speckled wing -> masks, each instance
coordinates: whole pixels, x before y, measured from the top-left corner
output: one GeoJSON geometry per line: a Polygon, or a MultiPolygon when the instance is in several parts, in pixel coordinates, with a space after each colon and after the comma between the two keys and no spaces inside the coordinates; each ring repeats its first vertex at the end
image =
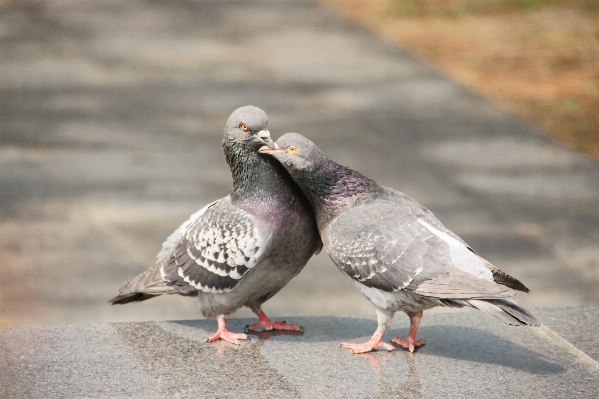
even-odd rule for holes
{"type": "Polygon", "coordinates": [[[406,287],[418,276],[432,278],[448,272],[453,267],[449,244],[419,221],[409,207],[399,205],[395,202],[379,198],[347,209],[329,224],[322,235],[323,242],[335,264],[350,277],[367,286],[389,292],[401,290],[406,287]]]}
{"type": "Polygon", "coordinates": [[[158,257],[164,257],[161,273],[163,279],[170,283],[180,284],[181,280],[200,291],[212,293],[222,293],[232,291],[261,260],[271,244],[272,231],[268,226],[246,211],[232,204],[228,196],[209,205],[195,214],[167,239],[158,257]]]}

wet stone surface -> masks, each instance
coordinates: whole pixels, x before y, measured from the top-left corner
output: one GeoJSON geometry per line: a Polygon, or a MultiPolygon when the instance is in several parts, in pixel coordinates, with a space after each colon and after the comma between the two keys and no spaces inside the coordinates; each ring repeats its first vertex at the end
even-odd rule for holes
{"type": "MultiPolygon", "coordinates": [[[[0,344],[3,355],[0,361],[0,394],[1,398],[83,397],[106,398],[132,397],[207,398],[251,397],[328,398],[462,398],[482,397],[495,398],[599,397],[599,364],[589,364],[565,349],[538,329],[506,326],[479,312],[458,313],[425,315],[419,334],[427,343],[413,354],[400,350],[354,355],[339,347],[340,342],[366,340],[375,328],[375,319],[346,317],[311,317],[287,318],[303,325],[306,333],[270,332],[251,334],[251,340],[237,346],[222,342],[208,344],[203,342],[216,328],[215,322],[207,320],[50,326],[0,327],[0,344]]],[[[599,322],[597,309],[593,308],[537,310],[543,319],[557,313],[564,318],[556,324],[567,325],[569,320],[584,321],[581,328],[590,328],[599,322]]],[[[384,338],[407,334],[408,322],[404,315],[398,315],[384,338]]],[[[231,319],[228,325],[231,330],[239,331],[254,319],[231,319]]]]}

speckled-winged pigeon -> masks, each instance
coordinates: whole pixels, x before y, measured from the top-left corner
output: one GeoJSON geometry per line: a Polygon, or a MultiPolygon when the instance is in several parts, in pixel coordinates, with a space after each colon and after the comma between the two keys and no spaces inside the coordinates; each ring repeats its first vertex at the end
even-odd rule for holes
{"type": "Polygon", "coordinates": [[[459,237],[446,228],[430,211],[408,196],[398,191],[380,186],[373,180],[347,167],[341,166],[328,158],[310,141],[298,133],[287,133],[278,140],[275,147],[262,147],[259,151],[274,157],[284,166],[302,189],[313,208],[324,246],[333,262],[375,306],[378,320],[378,327],[370,340],[362,344],[346,343],[341,345],[355,353],[367,352],[382,347],[392,351],[392,346],[382,341],[382,336],[397,311],[405,311],[411,319],[411,328],[407,339],[395,337],[391,341],[411,351],[424,342],[416,339],[417,329],[424,310],[437,306],[462,307],[466,306],[479,309],[510,325],[539,325],[534,316],[510,299],[517,294],[514,290],[529,291],[521,282],[501,271],[479,256],[459,237]]]}
{"type": "Polygon", "coordinates": [[[272,143],[267,127],[268,121],[266,113],[257,107],[247,106],[233,111],[226,124],[222,144],[233,178],[233,190],[229,195],[206,206],[194,214],[166,239],[154,266],[125,283],[110,303],[119,304],[145,300],[163,294],[198,295],[201,312],[206,317],[218,317],[218,331],[206,341],[221,339],[234,343],[247,338],[245,334],[226,331],[225,316],[245,305],[258,315],[259,322],[247,327],[251,330],[261,327],[265,330],[277,329],[300,331],[301,327],[283,322],[272,322],[261,309],[261,305],[272,297],[300,272],[312,255],[322,247],[314,217],[305,197],[283,167],[272,158],[258,153],[259,147],[272,143]]]}

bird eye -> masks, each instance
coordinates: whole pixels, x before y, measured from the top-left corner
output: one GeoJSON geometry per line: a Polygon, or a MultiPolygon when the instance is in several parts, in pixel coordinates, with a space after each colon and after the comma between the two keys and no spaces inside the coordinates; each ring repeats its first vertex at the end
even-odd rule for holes
{"type": "Polygon", "coordinates": [[[291,153],[292,154],[297,154],[298,150],[299,149],[295,146],[291,146],[287,148],[287,152],[291,153]]]}
{"type": "Polygon", "coordinates": [[[244,131],[248,131],[249,129],[247,125],[243,123],[240,123],[239,128],[244,131]]]}

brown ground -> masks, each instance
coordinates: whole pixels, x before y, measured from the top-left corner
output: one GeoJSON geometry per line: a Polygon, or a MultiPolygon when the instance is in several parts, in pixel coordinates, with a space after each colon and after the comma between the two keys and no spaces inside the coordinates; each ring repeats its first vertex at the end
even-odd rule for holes
{"type": "Polygon", "coordinates": [[[335,7],[360,24],[410,49],[434,63],[464,85],[489,97],[505,109],[532,120],[552,136],[580,151],[587,153],[599,161],[599,0],[339,0],[319,0],[335,7]]]}

